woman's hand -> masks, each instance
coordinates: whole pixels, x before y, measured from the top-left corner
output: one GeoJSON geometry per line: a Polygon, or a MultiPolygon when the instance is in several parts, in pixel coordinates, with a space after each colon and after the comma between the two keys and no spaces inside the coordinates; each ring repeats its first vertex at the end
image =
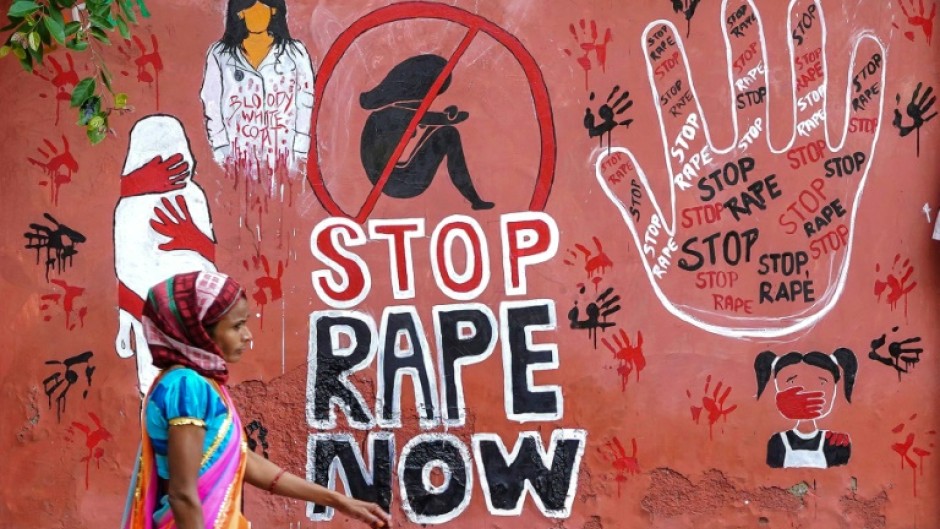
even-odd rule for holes
{"type": "Polygon", "coordinates": [[[363,522],[373,529],[388,527],[390,523],[390,516],[385,512],[377,504],[367,502],[344,496],[342,496],[337,502],[334,508],[346,515],[363,522]]]}

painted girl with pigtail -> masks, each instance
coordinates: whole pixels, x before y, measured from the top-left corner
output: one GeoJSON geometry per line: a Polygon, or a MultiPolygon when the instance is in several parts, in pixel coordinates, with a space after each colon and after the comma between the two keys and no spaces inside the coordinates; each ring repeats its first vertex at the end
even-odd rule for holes
{"type": "Polygon", "coordinates": [[[755,361],[758,400],[772,377],[776,392],[776,406],[783,416],[797,422],[792,429],[776,433],[769,439],[767,447],[767,464],[773,468],[827,468],[846,464],[851,456],[851,441],[847,434],[818,429],[817,422],[831,413],[838,393],[838,383],[842,379],[845,398],[850,403],[858,366],[855,354],[847,348],[839,348],[831,354],[816,352],[805,353],[791,352],[779,357],[771,351],[765,351],[759,354],[755,361]]]}

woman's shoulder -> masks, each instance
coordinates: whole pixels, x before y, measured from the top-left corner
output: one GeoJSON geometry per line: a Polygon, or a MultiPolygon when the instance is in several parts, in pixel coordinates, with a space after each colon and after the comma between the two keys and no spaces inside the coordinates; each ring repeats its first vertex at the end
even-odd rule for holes
{"type": "Polygon", "coordinates": [[[154,387],[154,398],[158,399],[168,393],[177,393],[181,392],[192,393],[204,393],[212,388],[211,382],[207,378],[190,368],[186,367],[182,367],[169,370],[160,376],[154,387]]]}

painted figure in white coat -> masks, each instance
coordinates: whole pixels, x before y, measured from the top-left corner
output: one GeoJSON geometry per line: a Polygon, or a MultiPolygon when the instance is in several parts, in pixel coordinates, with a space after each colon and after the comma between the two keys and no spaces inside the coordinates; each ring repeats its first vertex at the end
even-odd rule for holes
{"type": "Polygon", "coordinates": [[[755,372],[757,376],[757,398],[759,398],[772,377],[776,393],[775,399],[777,408],[785,418],[796,421],[792,429],[773,434],[768,441],[766,461],[771,468],[827,468],[847,464],[851,456],[851,441],[848,435],[818,428],[817,422],[831,413],[838,393],[838,384],[842,379],[845,399],[851,401],[858,366],[855,354],[847,348],[839,348],[831,354],[816,352],[805,353],[791,352],[778,357],[771,351],[760,352],[755,361],[755,372]]]}
{"type": "Polygon", "coordinates": [[[191,271],[215,271],[215,239],[206,194],[194,181],[195,165],[189,142],[181,123],[174,116],[154,115],[139,120],[131,131],[121,182],[121,197],[116,206],[114,216],[114,243],[115,269],[118,281],[119,327],[115,343],[118,355],[125,359],[136,355],[139,389],[144,395],[157,375],[142,330],[141,315],[147,290],[155,284],[176,274],[191,271]]]}
{"type": "Polygon", "coordinates": [[[301,160],[306,158],[310,145],[310,130],[313,102],[314,78],[309,54],[301,42],[291,38],[286,21],[286,6],[284,0],[229,0],[224,35],[208,51],[201,97],[203,103],[207,133],[217,162],[227,164],[235,164],[254,169],[254,175],[297,169],[301,160]]]}

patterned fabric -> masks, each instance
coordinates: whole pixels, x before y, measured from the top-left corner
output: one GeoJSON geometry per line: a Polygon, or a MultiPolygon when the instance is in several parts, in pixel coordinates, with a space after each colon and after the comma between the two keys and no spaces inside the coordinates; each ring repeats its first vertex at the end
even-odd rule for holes
{"type": "Polygon", "coordinates": [[[218,452],[210,452],[211,443],[222,433],[226,435],[238,435],[230,430],[228,434],[221,432],[229,415],[227,407],[220,394],[213,386],[211,382],[193,370],[186,368],[167,371],[153,388],[144,411],[147,434],[154,450],[158,474],[162,479],[169,479],[169,467],[167,462],[169,430],[172,425],[193,424],[204,427],[206,431],[203,452],[208,459],[200,470],[203,471],[218,458],[218,452]]]}
{"type": "Polygon", "coordinates": [[[188,367],[223,384],[227,381],[228,371],[220,350],[208,334],[206,327],[219,321],[238,299],[245,296],[245,292],[239,284],[224,274],[203,271],[178,274],[150,288],[143,312],[143,331],[156,367],[163,369],[176,365],[188,367]]]}
{"type": "MultiPolygon", "coordinates": [[[[207,447],[204,451],[197,484],[206,529],[244,529],[249,526],[240,511],[242,490],[247,459],[247,444],[240,419],[226,389],[211,380],[203,379],[206,386],[217,393],[226,411],[224,418],[215,435],[206,435],[207,447]]],[[[147,420],[142,420],[142,442],[128,495],[121,527],[125,529],[170,529],[176,526],[172,512],[165,497],[159,497],[159,478],[161,474],[157,463],[158,443],[149,436],[147,420]]],[[[144,404],[144,410],[149,410],[157,390],[152,389],[144,404]]],[[[160,387],[163,378],[183,370],[163,371],[154,388],[160,387]]]]}

